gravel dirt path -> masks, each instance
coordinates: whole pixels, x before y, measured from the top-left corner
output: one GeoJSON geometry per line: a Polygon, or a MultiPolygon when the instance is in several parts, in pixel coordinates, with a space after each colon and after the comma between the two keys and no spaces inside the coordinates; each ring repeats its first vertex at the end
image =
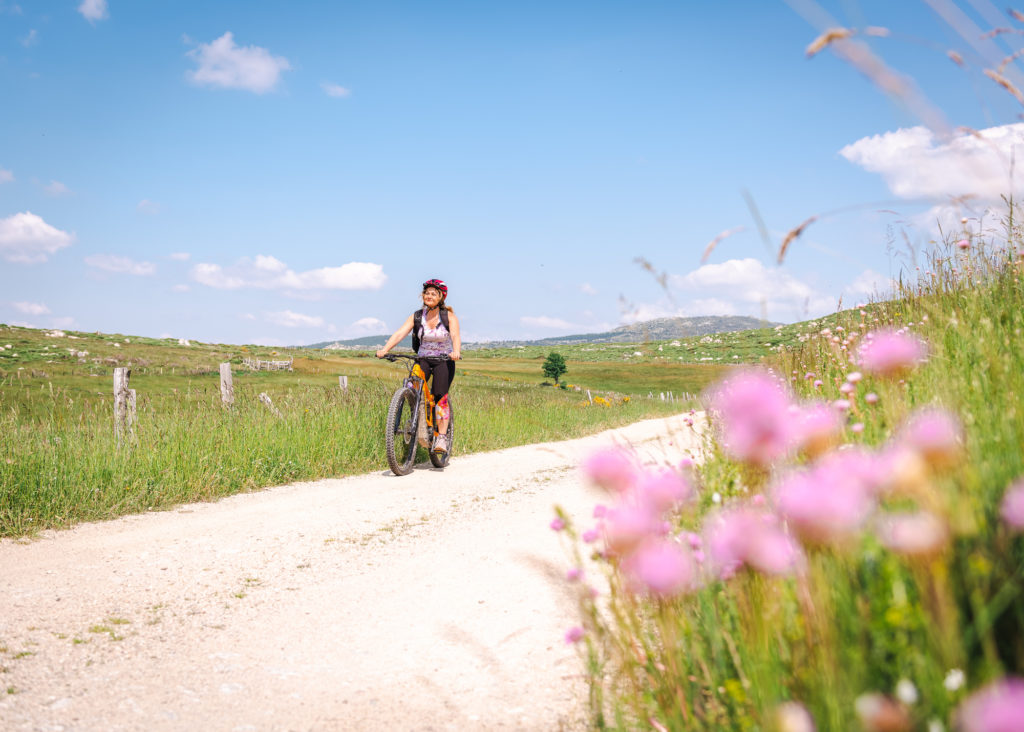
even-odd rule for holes
{"type": "Polygon", "coordinates": [[[601,496],[581,483],[576,465],[593,449],[613,442],[630,443],[650,461],[676,461],[696,450],[692,431],[678,417],[647,421],[583,439],[456,457],[444,472],[423,465],[402,479],[387,472],[284,486],[225,499],[47,533],[31,541],[0,540],[0,730],[306,730],[585,729],[585,687],[575,649],[562,642],[565,629],[576,623],[575,603],[563,579],[567,558],[549,525],[556,502],[584,522],[601,496]]]}

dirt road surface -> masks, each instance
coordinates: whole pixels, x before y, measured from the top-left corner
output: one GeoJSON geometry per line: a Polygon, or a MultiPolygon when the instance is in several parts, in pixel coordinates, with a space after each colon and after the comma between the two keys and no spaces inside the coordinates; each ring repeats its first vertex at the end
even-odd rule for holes
{"type": "Polygon", "coordinates": [[[573,598],[563,578],[568,563],[558,535],[549,528],[556,502],[589,526],[593,505],[606,499],[581,482],[577,465],[593,449],[613,443],[631,443],[649,462],[676,462],[696,449],[692,431],[677,417],[648,421],[582,439],[453,458],[444,472],[424,465],[401,479],[387,472],[284,486],[221,500],[46,533],[31,541],[0,540],[0,730],[229,730],[570,730],[586,728],[585,688],[576,649],[562,641],[565,630],[578,622],[573,598]]]}

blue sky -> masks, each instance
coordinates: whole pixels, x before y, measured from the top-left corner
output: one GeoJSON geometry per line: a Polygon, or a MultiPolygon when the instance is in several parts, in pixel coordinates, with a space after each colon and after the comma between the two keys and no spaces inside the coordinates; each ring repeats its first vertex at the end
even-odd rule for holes
{"type": "MultiPolygon", "coordinates": [[[[740,314],[792,322],[859,302],[914,265],[903,242],[925,249],[937,222],[977,228],[983,210],[1010,188],[1008,154],[1020,138],[1020,103],[983,73],[1024,43],[1016,32],[981,38],[992,27],[1024,27],[986,0],[913,2],[491,2],[352,2],[0,0],[0,322],[231,343],[297,344],[390,332],[414,309],[423,279],[445,278],[468,341],[594,332],[651,316],[740,314]],[[866,50],[920,90],[893,98],[832,51],[866,50]],[[856,35],[810,58],[804,55],[809,43],[830,25],[856,29],[856,35]],[[775,255],[785,233],[811,216],[819,216],[792,245],[781,268],[775,255]],[[748,190],[768,230],[766,245],[742,193],[748,190]],[[719,243],[704,263],[701,254],[717,234],[744,227],[719,243]],[[950,196],[975,194],[968,207],[949,205],[950,196]],[[664,288],[636,259],[666,275],[664,288]]],[[[1011,61],[1001,73],[1024,90],[1020,68],[1011,61]]]]}

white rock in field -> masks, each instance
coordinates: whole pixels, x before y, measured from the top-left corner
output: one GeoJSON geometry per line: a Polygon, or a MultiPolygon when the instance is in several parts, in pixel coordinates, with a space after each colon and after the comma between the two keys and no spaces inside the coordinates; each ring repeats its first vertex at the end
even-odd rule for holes
{"type": "Polygon", "coordinates": [[[44,335],[48,337],[66,337],[66,332],[59,330],[53,330],[44,334],[44,335]]]}
{"type": "Polygon", "coordinates": [[[122,347],[120,343],[115,343],[114,342],[113,347],[118,348],[122,347]]]}
{"type": "Polygon", "coordinates": [[[189,341],[190,340],[179,338],[178,340],[178,344],[184,346],[189,346],[191,345],[189,341]]]}

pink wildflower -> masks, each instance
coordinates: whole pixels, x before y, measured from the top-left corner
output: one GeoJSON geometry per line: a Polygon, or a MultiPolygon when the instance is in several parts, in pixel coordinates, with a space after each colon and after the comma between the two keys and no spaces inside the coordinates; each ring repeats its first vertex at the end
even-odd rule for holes
{"type": "Polygon", "coordinates": [[[834,409],[840,412],[846,411],[851,408],[851,401],[844,399],[841,399],[833,401],[832,405],[834,409]]]}
{"type": "Polygon", "coordinates": [[[783,530],[773,514],[742,507],[725,511],[709,518],[705,525],[705,543],[720,578],[727,579],[745,565],[765,574],[775,575],[788,574],[794,569],[800,555],[798,547],[783,530]]]}
{"type": "Polygon", "coordinates": [[[616,555],[623,556],[630,554],[648,537],[660,534],[662,523],[647,504],[625,503],[608,510],[603,528],[605,541],[609,550],[616,555]]]}
{"type": "Polygon", "coordinates": [[[575,644],[585,636],[585,631],[580,626],[575,626],[566,631],[564,638],[567,645],[575,644]]]}
{"type": "Polygon", "coordinates": [[[878,537],[882,544],[895,553],[907,556],[929,557],[938,554],[948,545],[950,536],[947,525],[932,513],[921,511],[910,513],[890,513],[880,519],[877,531],[878,537]]]}
{"type": "Polygon", "coordinates": [[[861,372],[852,372],[847,375],[847,383],[855,384],[861,381],[863,377],[861,372]]]}
{"type": "Polygon", "coordinates": [[[584,542],[589,544],[595,542],[600,536],[600,531],[597,529],[591,529],[584,532],[581,537],[584,542]]]}
{"type": "Polygon", "coordinates": [[[1010,528],[1016,532],[1020,532],[1024,531],[1024,480],[1019,480],[1007,489],[1002,502],[1000,512],[1003,519],[1010,528]]]}
{"type": "Polygon", "coordinates": [[[823,385],[823,381],[821,380],[815,380],[813,383],[814,388],[819,388],[823,385]]]}
{"type": "Polygon", "coordinates": [[[855,385],[849,382],[845,382],[839,387],[839,391],[844,394],[848,395],[853,393],[856,389],[855,385]]]}
{"type": "Polygon", "coordinates": [[[601,504],[596,504],[593,510],[593,518],[603,518],[606,514],[607,510],[605,506],[601,504]]]}
{"type": "Polygon", "coordinates": [[[712,407],[720,419],[725,449],[735,457],[746,462],[764,466],[785,455],[791,447],[793,432],[789,413],[790,401],[788,393],[781,387],[776,379],[766,371],[750,370],[731,378],[717,387],[712,396],[712,407]]]}
{"type": "Polygon", "coordinates": [[[865,402],[869,404],[876,404],[879,400],[878,395],[872,392],[865,395],[865,402]]]}
{"type": "Polygon", "coordinates": [[[858,355],[860,363],[865,370],[886,377],[896,377],[908,371],[926,356],[926,347],[923,341],[913,336],[889,329],[882,329],[869,334],[859,350],[858,355]]]}
{"type": "Polygon", "coordinates": [[[637,470],[635,462],[624,450],[617,448],[612,448],[596,452],[584,461],[582,468],[584,475],[594,484],[609,491],[622,493],[628,490],[634,483],[637,470]]]}
{"type": "Polygon", "coordinates": [[[561,518],[557,517],[551,521],[550,526],[552,530],[557,532],[562,531],[565,527],[565,522],[561,518]]]}
{"type": "Polygon", "coordinates": [[[583,574],[583,570],[579,568],[574,567],[567,570],[566,577],[567,581],[572,582],[577,582],[582,578],[583,574]]]}
{"type": "Polygon", "coordinates": [[[901,430],[898,438],[901,443],[916,450],[932,468],[944,468],[955,464],[962,450],[963,430],[957,417],[949,412],[937,409],[924,409],[913,414],[901,430]]]}
{"type": "Polygon", "coordinates": [[[644,543],[634,554],[624,561],[623,568],[632,589],[664,597],[675,596],[693,588],[696,576],[694,561],[690,552],[674,542],[659,540],[644,543]]]}
{"type": "Polygon", "coordinates": [[[816,727],[812,717],[806,708],[798,702],[789,701],[781,704],[775,709],[775,728],[781,732],[816,732],[816,727]]]}
{"type": "Polygon", "coordinates": [[[865,426],[862,422],[858,422],[851,425],[851,431],[857,434],[863,433],[865,426]]]}
{"type": "Polygon", "coordinates": [[[812,470],[792,473],[776,486],[775,497],[779,514],[804,541],[817,544],[827,544],[845,541],[858,533],[873,508],[873,496],[864,480],[843,470],[839,461],[828,461],[812,470]]]}
{"type": "Polygon", "coordinates": [[[842,421],[839,415],[825,404],[820,402],[810,404],[800,409],[796,415],[795,424],[795,435],[799,448],[812,457],[818,456],[835,446],[841,438],[842,426],[842,421]]]}
{"type": "Polygon", "coordinates": [[[970,243],[967,239],[963,239],[957,242],[957,247],[963,250],[970,248],[970,243]]]}
{"type": "Polygon", "coordinates": [[[674,471],[664,470],[646,471],[639,476],[635,490],[637,496],[639,500],[646,503],[657,513],[661,513],[677,507],[692,498],[694,492],[685,477],[674,471]]]}
{"type": "Polygon", "coordinates": [[[966,699],[957,712],[958,726],[966,732],[1020,732],[1024,718],[1024,679],[1008,677],[989,684],[966,699]]]}

